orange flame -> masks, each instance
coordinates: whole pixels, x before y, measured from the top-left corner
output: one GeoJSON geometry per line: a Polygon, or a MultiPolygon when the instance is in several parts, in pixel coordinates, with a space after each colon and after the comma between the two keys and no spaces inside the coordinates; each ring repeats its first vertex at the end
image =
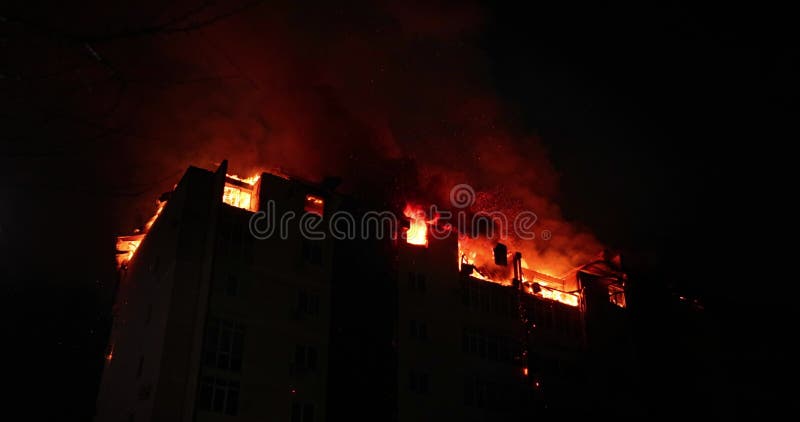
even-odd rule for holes
{"type": "Polygon", "coordinates": [[[157,201],[157,209],[155,213],[148,221],[145,225],[144,228],[144,233],[150,232],[149,231],[151,227],[162,212],[166,204],[166,201],[157,201]]]}
{"type": "Polygon", "coordinates": [[[410,220],[410,225],[406,232],[406,240],[408,244],[427,246],[428,244],[427,234],[428,230],[428,225],[437,223],[438,215],[434,216],[431,220],[426,219],[426,214],[423,207],[419,205],[415,205],[407,203],[402,214],[410,220]]]}
{"type": "MultiPolygon", "coordinates": [[[[496,242],[487,239],[477,238],[471,238],[461,235],[459,239],[459,269],[466,264],[474,267],[471,277],[485,281],[508,286],[512,284],[513,275],[508,267],[495,266],[492,248],[496,242]]],[[[550,275],[538,268],[534,270],[530,268],[528,263],[523,259],[521,265],[523,269],[523,278],[526,282],[523,291],[529,294],[575,307],[579,306],[580,300],[579,292],[564,292],[567,280],[550,275]],[[532,286],[531,281],[538,283],[542,287],[537,293],[532,286]]]]}
{"type": "Polygon", "coordinates": [[[166,201],[157,201],[157,208],[154,214],[145,224],[141,231],[136,230],[136,234],[128,236],[118,236],[116,246],[117,254],[116,259],[118,267],[121,267],[131,261],[142,241],[162,212],[166,205],[166,201]]]}
{"type": "Polygon", "coordinates": [[[252,207],[256,204],[253,200],[254,192],[254,187],[260,179],[260,173],[253,176],[245,178],[232,174],[226,174],[227,178],[233,180],[241,182],[249,186],[249,188],[231,183],[226,183],[224,187],[222,201],[227,204],[239,208],[249,210],[253,210],[252,207]]]}
{"type": "Polygon", "coordinates": [[[427,246],[427,224],[424,211],[421,206],[406,204],[403,214],[410,219],[410,225],[406,233],[406,241],[410,244],[427,246]]]}
{"type": "Polygon", "coordinates": [[[253,186],[260,180],[261,174],[260,172],[256,174],[256,175],[245,178],[239,176],[234,174],[225,174],[228,178],[243,182],[252,186],[253,186]]]}

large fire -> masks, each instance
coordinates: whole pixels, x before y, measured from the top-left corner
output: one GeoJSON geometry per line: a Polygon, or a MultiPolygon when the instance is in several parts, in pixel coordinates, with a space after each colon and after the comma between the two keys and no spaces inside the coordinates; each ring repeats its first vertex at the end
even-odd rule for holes
{"type": "MultiPolygon", "coordinates": [[[[513,284],[514,277],[512,261],[514,254],[509,252],[505,259],[508,265],[499,265],[495,264],[494,247],[497,242],[484,238],[473,238],[459,233],[458,250],[458,269],[463,272],[468,266],[471,277],[485,281],[508,286],[513,284]]],[[[576,288],[577,282],[570,282],[567,278],[553,276],[547,273],[545,265],[541,265],[536,269],[530,268],[526,260],[520,259],[521,275],[520,286],[522,290],[530,294],[576,307],[580,304],[580,294],[576,288]]],[[[429,226],[437,224],[439,215],[435,215],[432,219],[428,218],[423,206],[407,203],[403,211],[404,216],[409,219],[409,226],[406,232],[406,242],[413,245],[427,246],[429,226]]],[[[447,230],[456,230],[451,227],[447,230]]]]}
{"type": "Polygon", "coordinates": [[[135,234],[128,236],[119,236],[117,239],[116,248],[117,252],[116,259],[118,267],[120,267],[130,261],[133,257],[141,242],[150,229],[162,212],[166,204],[166,201],[157,201],[157,207],[154,214],[145,224],[142,230],[135,230],[135,234]]]}
{"type": "MultiPolygon", "coordinates": [[[[226,174],[226,182],[224,187],[222,201],[227,204],[244,209],[251,210],[257,205],[253,198],[256,186],[260,179],[260,172],[256,175],[245,178],[232,174],[226,174]]],[[[133,235],[121,236],[117,237],[116,248],[117,252],[116,259],[118,269],[130,262],[133,258],[135,253],[155,222],[161,214],[168,201],[158,201],[156,210],[154,214],[145,224],[141,229],[135,230],[133,235]]]]}
{"type": "MultiPolygon", "coordinates": [[[[478,279],[503,285],[512,285],[514,276],[511,264],[514,255],[510,252],[506,258],[510,265],[504,266],[496,265],[493,247],[495,242],[488,239],[478,238],[473,238],[463,235],[459,235],[459,270],[463,271],[467,265],[471,270],[471,276],[478,279]]],[[[580,302],[579,291],[566,291],[569,284],[567,279],[550,275],[540,268],[534,269],[529,267],[528,263],[522,258],[521,263],[521,288],[527,293],[572,306],[578,306],[580,302]]]]}
{"type": "Polygon", "coordinates": [[[427,234],[428,232],[428,225],[436,223],[438,215],[433,217],[435,218],[429,220],[426,215],[424,208],[418,205],[406,204],[403,213],[409,220],[410,225],[406,232],[406,240],[408,244],[427,246],[428,242],[427,234]]]}
{"type": "MultiPolygon", "coordinates": [[[[519,268],[512,265],[496,265],[496,242],[489,239],[474,238],[459,234],[458,249],[458,267],[461,272],[468,270],[471,277],[503,285],[512,285],[515,278],[513,268],[518,268],[520,288],[527,293],[572,306],[578,306],[580,302],[580,294],[574,281],[570,282],[568,278],[549,275],[545,269],[546,265],[539,264],[535,270],[524,259],[520,259],[519,268]]],[[[253,211],[258,202],[254,200],[260,174],[246,178],[228,173],[221,202],[237,207],[253,211]]],[[[409,226],[405,233],[406,242],[413,245],[428,246],[428,236],[429,226],[437,224],[439,215],[435,215],[429,218],[423,206],[407,203],[402,213],[409,219],[409,226]]],[[[120,268],[132,260],[141,243],[165,207],[167,201],[159,201],[156,211],[143,227],[132,235],[117,237],[117,263],[120,268]]],[[[314,207],[312,211],[322,214],[322,199],[314,197],[308,197],[314,207]]],[[[515,257],[509,251],[503,260],[510,264],[515,257]]],[[[616,300],[622,303],[624,308],[624,298],[616,300]]]]}
{"type": "Polygon", "coordinates": [[[255,195],[255,186],[260,179],[260,173],[257,175],[246,178],[228,174],[223,193],[223,202],[236,207],[253,211],[257,204],[253,199],[255,195]]]}

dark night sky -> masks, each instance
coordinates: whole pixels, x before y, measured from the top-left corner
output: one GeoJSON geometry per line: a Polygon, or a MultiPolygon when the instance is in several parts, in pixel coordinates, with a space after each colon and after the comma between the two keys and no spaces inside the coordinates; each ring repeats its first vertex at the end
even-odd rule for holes
{"type": "Polygon", "coordinates": [[[440,138],[456,132],[435,120],[459,119],[477,134],[486,129],[476,116],[499,114],[506,133],[520,135],[510,145],[521,150],[546,150],[559,183],[551,197],[567,219],[595,234],[601,243],[622,250],[642,288],[639,329],[646,324],[657,328],[639,337],[646,385],[655,394],[645,406],[652,411],[670,403],[676,412],[700,406],[714,412],[735,412],[771,398],[766,369],[740,374],[729,367],[757,367],[775,358],[771,330],[736,310],[748,302],[740,292],[752,282],[739,273],[742,263],[757,262],[767,210],[752,205],[776,203],[757,186],[773,175],[761,167],[780,156],[773,147],[790,133],[785,123],[796,108],[798,51],[790,42],[795,32],[788,12],[684,4],[592,6],[551,2],[520,7],[482,5],[405,7],[329,6],[305,10],[282,4],[272,18],[226,6],[203,11],[188,22],[224,16],[203,28],[201,49],[193,30],[165,31],[168,26],[140,29],[193,9],[188,0],[170,8],[126,7],[34,9],[27,2],[0,7],[0,164],[0,275],[9,329],[41,371],[20,385],[56,396],[58,412],[80,419],[91,412],[104,331],[114,235],[142,222],[159,193],[171,186],[188,163],[208,167],[232,146],[250,151],[253,143],[237,140],[271,136],[281,140],[281,127],[309,126],[299,145],[284,143],[250,154],[255,162],[266,156],[296,156],[298,150],[313,144],[323,158],[358,148],[357,156],[324,171],[371,168],[366,164],[413,151],[426,136],[440,138]],[[677,293],[700,298],[707,306],[702,317],[672,324],[664,314],[677,293]],[[280,116],[269,122],[250,115],[255,106],[280,116]],[[341,40],[328,56],[318,44],[331,36],[341,40]],[[340,141],[342,150],[313,143],[328,136],[340,141]],[[329,87],[310,95],[305,87],[312,79],[329,87]],[[194,128],[197,115],[212,121],[194,128]],[[335,54],[351,51],[346,65],[335,54]],[[367,139],[363,144],[348,144],[350,137],[367,139]],[[320,115],[307,121],[296,115],[320,115]]]}

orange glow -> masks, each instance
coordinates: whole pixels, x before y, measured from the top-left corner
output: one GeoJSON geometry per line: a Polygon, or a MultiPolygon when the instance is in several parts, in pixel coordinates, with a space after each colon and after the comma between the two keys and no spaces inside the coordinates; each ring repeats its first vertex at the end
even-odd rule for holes
{"type": "Polygon", "coordinates": [[[227,179],[224,188],[222,201],[227,204],[235,207],[250,210],[254,210],[255,203],[254,198],[255,185],[259,182],[260,178],[260,174],[245,178],[236,175],[226,174],[227,179]]]}
{"type": "Polygon", "coordinates": [[[427,220],[425,212],[422,206],[416,205],[406,204],[403,212],[404,216],[408,217],[410,221],[410,225],[406,232],[406,240],[408,244],[427,246],[428,244],[427,233],[429,224],[434,224],[437,218],[435,216],[433,220],[427,220]]]}
{"type": "MultiPolygon", "coordinates": [[[[255,186],[260,179],[260,172],[257,175],[246,178],[231,174],[226,175],[227,179],[234,182],[226,181],[223,192],[223,202],[233,206],[250,210],[255,204],[252,199],[253,197],[255,186]]],[[[116,260],[118,268],[121,268],[132,260],[141,243],[155,222],[161,214],[166,205],[166,201],[158,201],[156,210],[154,214],[145,224],[141,230],[136,230],[134,235],[124,236],[117,237],[116,249],[117,251],[116,260]]]]}
{"type": "Polygon", "coordinates": [[[157,201],[157,208],[154,214],[145,224],[141,231],[137,230],[136,234],[128,236],[118,236],[116,244],[116,249],[117,253],[116,258],[118,268],[120,268],[132,259],[141,242],[149,231],[166,206],[166,201],[157,201]]]}
{"type": "Polygon", "coordinates": [[[145,225],[144,229],[144,233],[150,232],[149,231],[151,227],[162,212],[166,204],[166,201],[157,201],[157,209],[155,213],[148,221],[145,225]]]}
{"type": "Polygon", "coordinates": [[[257,174],[246,178],[243,178],[237,175],[233,174],[226,174],[226,177],[235,180],[246,183],[247,184],[253,186],[260,180],[260,173],[257,174]]]}
{"type": "Polygon", "coordinates": [[[552,300],[560,302],[574,307],[578,307],[579,300],[577,295],[564,292],[560,291],[543,288],[540,293],[541,297],[552,300]]]}
{"type": "Polygon", "coordinates": [[[116,247],[117,253],[116,257],[118,268],[130,261],[133,257],[142,239],[144,238],[144,234],[136,234],[138,235],[126,236],[120,236],[117,238],[116,247]]]}
{"type": "Polygon", "coordinates": [[[306,199],[304,209],[307,212],[319,215],[322,218],[324,211],[324,200],[320,197],[312,195],[306,195],[306,199]]]}
{"type": "Polygon", "coordinates": [[[523,369],[523,374],[524,376],[528,376],[528,368],[526,367],[524,368],[523,369]]]}
{"type": "MultiPolygon", "coordinates": [[[[471,277],[486,281],[508,286],[512,285],[513,277],[511,261],[509,258],[509,265],[505,267],[498,266],[494,263],[493,248],[496,243],[488,239],[472,238],[461,235],[459,239],[459,271],[464,264],[475,266],[471,277]]],[[[547,274],[540,269],[532,269],[523,258],[521,265],[523,269],[524,292],[546,299],[560,302],[570,306],[577,307],[580,302],[579,293],[566,293],[567,280],[547,274]],[[527,282],[534,281],[543,287],[536,293],[532,285],[527,282]]]]}
{"type": "MultiPolygon", "coordinates": [[[[621,308],[626,308],[626,299],[625,295],[624,288],[616,285],[610,284],[608,287],[609,297],[609,301],[615,305],[621,308]]],[[[686,298],[682,297],[680,298],[683,300],[686,298]]]]}
{"type": "Polygon", "coordinates": [[[223,198],[223,202],[229,205],[240,208],[246,209],[250,209],[251,203],[252,192],[248,190],[232,185],[226,184],[224,187],[223,198]]]}

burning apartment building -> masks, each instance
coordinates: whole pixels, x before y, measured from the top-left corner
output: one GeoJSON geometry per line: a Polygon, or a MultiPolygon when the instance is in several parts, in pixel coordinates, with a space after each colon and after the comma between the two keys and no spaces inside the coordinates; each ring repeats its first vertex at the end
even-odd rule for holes
{"type": "Polygon", "coordinates": [[[248,179],[228,175],[226,161],[215,171],[190,167],[172,192],[161,197],[157,213],[137,234],[118,238],[119,281],[115,294],[114,318],[96,410],[96,421],[277,420],[304,422],[331,420],[520,420],[538,416],[601,410],[622,411],[628,396],[627,368],[630,356],[627,335],[625,275],[615,257],[600,257],[559,278],[545,273],[505,244],[457,235],[440,238],[428,235],[440,223],[409,203],[393,236],[370,236],[362,226],[352,238],[309,238],[295,225],[287,224],[279,236],[255,239],[250,223],[257,211],[279,215],[314,215],[324,224],[338,211],[363,216],[370,208],[352,196],[335,192],[336,180],[312,183],[269,171],[248,179]]]}

